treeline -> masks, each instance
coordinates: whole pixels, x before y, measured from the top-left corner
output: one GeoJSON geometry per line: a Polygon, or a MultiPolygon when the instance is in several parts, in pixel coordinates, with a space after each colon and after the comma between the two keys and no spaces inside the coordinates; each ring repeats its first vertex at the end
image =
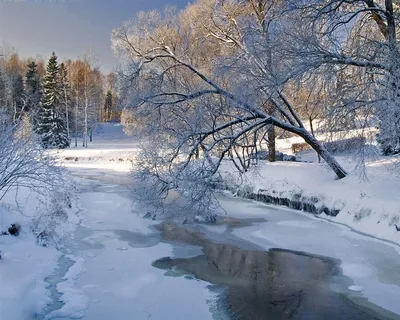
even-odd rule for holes
{"type": "Polygon", "coordinates": [[[116,107],[118,97],[116,91],[116,76],[112,73],[106,75],[102,73],[91,56],[85,55],[82,59],[61,61],[60,63],[54,51],[47,62],[42,59],[21,59],[16,52],[4,52],[0,58],[0,109],[4,120],[7,124],[18,126],[22,135],[28,135],[33,132],[38,135],[43,147],[48,148],[66,148],[72,143],[77,147],[79,139],[86,148],[88,141],[92,139],[93,130],[98,122],[116,120],[120,117],[116,107]]]}

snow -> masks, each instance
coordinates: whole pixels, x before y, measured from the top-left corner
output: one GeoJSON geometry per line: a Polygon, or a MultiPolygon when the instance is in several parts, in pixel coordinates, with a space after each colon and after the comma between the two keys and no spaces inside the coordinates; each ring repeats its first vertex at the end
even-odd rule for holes
{"type": "Polygon", "coordinates": [[[89,164],[87,163],[94,164],[97,162],[102,163],[109,163],[110,167],[115,168],[126,167],[130,168],[132,164],[131,161],[134,158],[138,151],[137,144],[132,138],[127,136],[124,134],[122,125],[118,123],[107,123],[103,124],[99,124],[93,138],[93,142],[89,142],[88,148],[81,147],[81,141],[79,141],[78,147],[74,147],[74,141],[72,141],[70,148],[61,150],[53,151],[66,166],[73,166],[73,163],[80,162],[76,165],[82,166],[82,163],[89,164]]]}
{"type": "MultiPolygon", "coordinates": [[[[381,161],[369,163],[367,167],[369,181],[361,181],[355,173],[350,173],[348,177],[337,181],[334,174],[322,164],[282,162],[270,163],[263,162],[245,175],[244,183],[239,185],[237,176],[233,174],[233,166],[229,163],[225,163],[220,171],[223,176],[227,178],[231,185],[236,185],[240,188],[250,190],[255,193],[261,192],[268,195],[291,199],[296,194],[307,199],[318,198],[317,207],[325,206],[331,209],[337,209],[341,211],[336,217],[328,216],[322,213],[321,218],[346,225],[358,231],[400,244],[400,233],[395,229],[395,224],[400,225],[400,192],[400,179],[387,170],[387,162],[381,161]]],[[[350,172],[354,165],[348,159],[340,158],[341,162],[350,172]]]]}
{"type": "Polygon", "coordinates": [[[351,287],[350,285],[348,289],[355,292],[359,292],[363,290],[363,288],[359,286],[352,285],[351,287]]]}
{"type": "MultiPolygon", "coordinates": [[[[49,204],[41,201],[36,193],[23,187],[16,189],[11,189],[2,200],[0,204],[0,232],[7,230],[10,225],[14,223],[21,225],[21,232],[17,237],[6,235],[0,236],[0,248],[2,255],[0,262],[0,319],[31,319],[35,314],[39,314],[46,305],[52,302],[48,288],[48,284],[45,280],[58,266],[58,260],[62,254],[56,248],[38,246],[36,237],[31,231],[32,221],[46,212],[49,204]]],[[[58,224],[54,229],[58,237],[72,232],[79,221],[76,215],[71,214],[78,209],[74,207],[68,211],[68,222],[58,224]]]]}
{"type": "MultiPolygon", "coordinates": [[[[8,236],[0,236],[0,249],[2,252],[2,258],[0,261],[0,319],[23,319],[27,316],[38,313],[51,301],[44,279],[57,267],[57,263],[60,253],[53,248],[46,248],[37,246],[35,236],[29,232],[30,218],[24,216],[13,207],[11,198],[16,196],[11,191],[0,207],[0,230],[3,231],[12,223],[18,222],[22,227],[22,231],[18,237],[8,236]],[[21,301],[25,302],[21,307],[21,301]]],[[[31,197],[31,204],[35,202],[31,197]]]]}

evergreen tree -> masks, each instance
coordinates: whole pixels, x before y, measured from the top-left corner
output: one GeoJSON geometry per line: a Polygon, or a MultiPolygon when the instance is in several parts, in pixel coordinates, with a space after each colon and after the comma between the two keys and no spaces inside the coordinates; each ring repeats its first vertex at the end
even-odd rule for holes
{"type": "Polygon", "coordinates": [[[38,66],[35,61],[28,62],[27,68],[25,86],[25,95],[26,101],[25,106],[25,110],[30,113],[33,124],[36,129],[37,126],[38,119],[40,108],[40,104],[42,97],[42,88],[41,83],[40,76],[38,72],[38,66]]]}
{"type": "Polygon", "coordinates": [[[111,120],[111,112],[113,100],[112,93],[111,91],[108,91],[106,95],[104,106],[104,115],[105,121],[107,121],[111,120]]]}
{"type": "Polygon", "coordinates": [[[70,143],[68,136],[65,120],[62,110],[62,106],[60,101],[61,91],[60,93],[59,72],[59,67],[57,61],[57,57],[53,51],[53,53],[48,62],[43,84],[43,90],[44,94],[41,106],[40,120],[37,129],[37,133],[41,136],[42,144],[45,148],[51,147],[62,148],[68,147],[70,143]]]}
{"type": "Polygon", "coordinates": [[[24,91],[23,80],[22,75],[18,74],[13,78],[12,89],[12,99],[14,110],[14,122],[18,123],[22,116],[22,114],[24,110],[24,91]]]}

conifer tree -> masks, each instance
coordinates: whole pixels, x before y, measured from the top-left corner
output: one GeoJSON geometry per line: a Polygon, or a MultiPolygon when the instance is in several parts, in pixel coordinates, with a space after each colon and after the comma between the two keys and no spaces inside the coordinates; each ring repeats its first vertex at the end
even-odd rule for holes
{"type": "Polygon", "coordinates": [[[104,117],[105,121],[110,121],[111,119],[111,110],[113,101],[112,92],[110,91],[108,91],[105,98],[104,109],[104,117]]]}
{"type": "Polygon", "coordinates": [[[61,91],[60,93],[59,72],[59,68],[56,55],[54,51],[48,62],[43,84],[43,90],[44,96],[41,105],[41,109],[40,120],[38,124],[37,133],[41,136],[42,144],[45,148],[53,147],[58,148],[63,148],[68,147],[70,143],[66,125],[65,116],[62,111],[62,106],[60,101],[61,91]]]}
{"type": "Polygon", "coordinates": [[[21,118],[22,114],[24,110],[24,91],[23,80],[22,76],[18,73],[13,80],[12,87],[12,98],[14,110],[14,123],[18,123],[21,118]]]}
{"type": "Polygon", "coordinates": [[[35,61],[30,61],[27,66],[26,78],[25,83],[25,98],[26,100],[25,105],[25,109],[31,116],[32,123],[36,129],[40,108],[40,104],[42,97],[42,88],[41,83],[40,76],[38,72],[38,66],[35,61]]]}

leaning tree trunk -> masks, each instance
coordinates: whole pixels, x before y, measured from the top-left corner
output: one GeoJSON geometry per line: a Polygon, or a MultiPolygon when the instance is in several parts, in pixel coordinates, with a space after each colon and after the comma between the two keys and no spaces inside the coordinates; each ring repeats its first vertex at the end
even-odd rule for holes
{"type": "Polygon", "coordinates": [[[324,159],[329,166],[335,173],[339,179],[346,177],[347,173],[344,169],[337,161],[334,157],[316,138],[310,134],[305,130],[302,130],[302,133],[299,133],[299,137],[300,135],[317,153],[322,159],[324,159]]]}
{"type": "Polygon", "coordinates": [[[279,120],[279,119],[270,117],[272,118],[268,118],[269,122],[282,129],[286,130],[295,134],[303,138],[307,144],[313,148],[321,158],[325,160],[328,165],[335,173],[339,179],[341,179],[347,176],[346,170],[341,166],[330,152],[309,132],[303,127],[294,126],[279,120]]]}

